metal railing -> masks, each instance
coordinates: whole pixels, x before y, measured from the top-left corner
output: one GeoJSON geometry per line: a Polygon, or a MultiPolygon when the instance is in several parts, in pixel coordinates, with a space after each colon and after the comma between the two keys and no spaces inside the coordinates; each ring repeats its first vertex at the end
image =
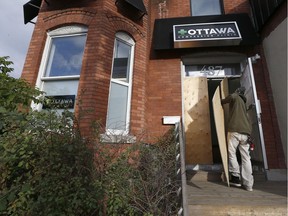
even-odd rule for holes
{"type": "Polygon", "coordinates": [[[179,187],[177,191],[177,195],[179,198],[181,205],[177,214],[179,216],[189,216],[187,200],[186,177],[185,152],[183,134],[181,122],[177,122],[176,124],[175,122],[175,130],[176,150],[176,174],[179,181],[180,182],[179,187]]]}

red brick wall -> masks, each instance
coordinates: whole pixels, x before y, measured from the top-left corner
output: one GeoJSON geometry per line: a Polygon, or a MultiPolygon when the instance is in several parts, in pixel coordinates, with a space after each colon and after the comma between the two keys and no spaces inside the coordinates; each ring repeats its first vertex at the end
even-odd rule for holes
{"type": "Polygon", "coordinates": [[[181,96],[181,74],[180,59],[160,59],[158,60],[151,60],[149,64],[149,73],[147,95],[148,99],[147,122],[149,135],[153,137],[164,133],[171,127],[162,125],[162,116],[181,116],[182,114],[181,105],[182,107],[181,96]]]}
{"type": "MultiPolygon", "coordinates": [[[[152,18],[152,23],[154,19],[165,18],[180,17],[191,16],[190,1],[191,0],[157,0],[159,1],[152,0],[151,3],[150,14],[152,18]]],[[[250,13],[250,8],[249,1],[245,0],[223,0],[224,13],[226,14],[235,13],[250,13]]]]}
{"type": "Polygon", "coordinates": [[[225,14],[240,13],[245,13],[249,14],[250,12],[250,8],[249,1],[247,0],[224,0],[223,2],[225,14]]]}

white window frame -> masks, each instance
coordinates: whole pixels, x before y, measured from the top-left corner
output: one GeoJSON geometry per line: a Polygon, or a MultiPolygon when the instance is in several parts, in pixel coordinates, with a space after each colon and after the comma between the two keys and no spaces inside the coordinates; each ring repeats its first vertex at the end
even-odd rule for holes
{"type": "MultiPolygon", "coordinates": [[[[61,37],[65,37],[81,35],[87,35],[87,31],[88,31],[87,27],[78,25],[73,25],[69,26],[66,26],[47,32],[47,37],[41,61],[37,79],[36,82],[36,87],[41,90],[43,90],[45,80],[46,81],[57,81],[74,80],[78,80],[78,86],[79,84],[80,75],[59,76],[45,77],[46,68],[48,67],[48,63],[49,55],[51,51],[50,47],[51,47],[53,38],[61,37]]],[[[42,104],[36,104],[32,102],[31,106],[33,110],[38,110],[38,111],[42,110],[42,104]]]]}
{"type": "Polygon", "coordinates": [[[113,55],[111,73],[110,84],[108,102],[106,126],[106,134],[109,135],[128,135],[129,131],[130,123],[131,100],[132,90],[133,70],[134,62],[135,42],[127,33],[123,32],[117,32],[115,36],[114,45],[113,55]],[[126,119],[125,130],[111,129],[108,128],[108,120],[109,116],[108,115],[110,96],[111,91],[112,83],[120,84],[121,85],[126,86],[128,87],[127,106],[126,115],[126,119]],[[114,79],[112,78],[113,74],[114,62],[114,56],[116,51],[116,47],[115,47],[117,40],[122,42],[130,46],[131,50],[129,62],[130,62],[129,67],[129,76],[128,83],[124,81],[122,81],[118,79],[114,79]]]}

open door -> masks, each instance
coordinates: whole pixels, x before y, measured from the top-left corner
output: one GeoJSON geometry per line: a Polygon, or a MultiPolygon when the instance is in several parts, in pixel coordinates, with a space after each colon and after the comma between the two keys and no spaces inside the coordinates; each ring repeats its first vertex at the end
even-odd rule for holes
{"type": "Polygon", "coordinates": [[[248,109],[248,113],[250,120],[252,124],[252,132],[251,136],[255,145],[255,150],[250,153],[251,154],[251,158],[255,166],[263,166],[264,164],[264,169],[267,170],[268,168],[264,139],[261,120],[261,110],[260,101],[258,100],[254,78],[252,63],[251,58],[248,58],[248,60],[244,65],[244,70],[240,79],[240,84],[246,88],[245,97],[246,95],[247,100],[246,104],[248,109]]]}

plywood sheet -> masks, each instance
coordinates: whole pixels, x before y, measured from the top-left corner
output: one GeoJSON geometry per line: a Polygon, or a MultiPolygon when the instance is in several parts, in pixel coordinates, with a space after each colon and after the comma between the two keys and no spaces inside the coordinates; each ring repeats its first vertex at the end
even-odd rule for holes
{"type": "MultiPolygon", "coordinates": [[[[221,92],[220,96],[222,100],[223,99],[226,98],[229,94],[228,80],[229,79],[225,78],[221,81],[220,85],[221,92]]],[[[229,108],[229,103],[227,103],[222,106],[224,110],[224,113],[225,125],[228,125],[229,108]]],[[[225,126],[226,132],[227,135],[227,129],[225,126]]]]}
{"type": "Polygon", "coordinates": [[[184,79],[183,83],[184,117],[184,122],[186,150],[186,164],[212,164],[213,162],[212,152],[211,135],[210,121],[209,106],[209,102],[207,80],[205,77],[188,77],[184,79]]]}
{"type": "Polygon", "coordinates": [[[228,161],[227,149],[226,138],[225,125],[224,114],[224,110],[221,104],[220,89],[220,87],[217,87],[212,100],[213,106],[214,116],[216,129],[218,140],[222,162],[223,167],[228,186],[229,186],[229,180],[228,161]]]}

